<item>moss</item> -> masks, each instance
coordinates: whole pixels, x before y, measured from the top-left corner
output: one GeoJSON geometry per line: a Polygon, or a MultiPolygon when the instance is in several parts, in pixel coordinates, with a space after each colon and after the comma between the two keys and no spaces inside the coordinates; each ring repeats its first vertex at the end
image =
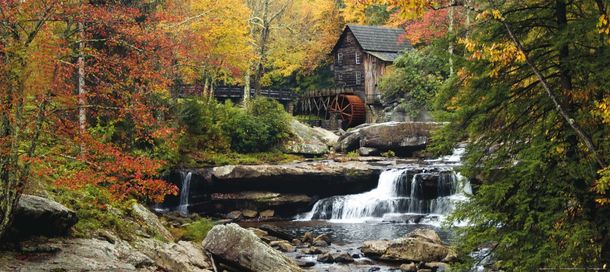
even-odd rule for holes
{"type": "Polygon", "coordinates": [[[360,155],[359,155],[358,151],[354,150],[356,151],[352,151],[346,154],[346,157],[350,159],[355,159],[359,158],[360,155]]]}
{"type": "Polygon", "coordinates": [[[206,237],[208,232],[211,230],[214,225],[212,221],[206,218],[202,218],[188,225],[184,228],[184,232],[181,236],[182,239],[191,241],[200,242],[206,237]]]}
{"type": "Polygon", "coordinates": [[[133,223],[125,219],[128,210],[132,201],[121,202],[113,200],[109,192],[102,188],[89,185],[84,188],[76,190],[67,190],[59,189],[55,191],[55,199],[67,207],[75,211],[79,220],[72,230],[72,235],[76,237],[89,238],[94,236],[98,230],[104,229],[109,230],[119,235],[123,239],[132,240],[134,231],[137,227],[133,223]]]}
{"type": "Polygon", "coordinates": [[[381,153],[381,156],[388,158],[392,158],[397,156],[396,155],[394,151],[390,150],[389,151],[381,153]]]}
{"type": "Polygon", "coordinates": [[[194,168],[210,166],[231,165],[240,164],[245,165],[268,164],[276,164],[290,162],[297,160],[302,160],[301,156],[286,154],[276,150],[267,152],[247,153],[243,154],[234,152],[198,152],[190,154],[190,159],[183,163],[182,167],[190,168],[194,168]]]}

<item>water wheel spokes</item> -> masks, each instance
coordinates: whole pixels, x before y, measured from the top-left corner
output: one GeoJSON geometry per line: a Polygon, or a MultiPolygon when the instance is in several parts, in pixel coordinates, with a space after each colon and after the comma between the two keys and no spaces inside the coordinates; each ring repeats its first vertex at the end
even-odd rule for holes
{"type": "Polygon", "coordinates": [[[365,122],[366,115],[364,102],[357,95],[340,94],[335,96],[331,104],[330,108],[330,112],[338,114],[342,121],[343,128],[347,128],[355,126],[361,124],[365,122]]]}

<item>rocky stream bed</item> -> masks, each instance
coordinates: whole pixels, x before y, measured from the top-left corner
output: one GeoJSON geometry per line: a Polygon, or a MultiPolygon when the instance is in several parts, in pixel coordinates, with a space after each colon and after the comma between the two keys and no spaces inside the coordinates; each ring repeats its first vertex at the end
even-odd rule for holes
{"type": "Polygon", "coordinates": [[[427,160],[421,157],[409,159],[370,156],[393,148],[411,156],[427,143],[430,129],[437,127],[437,123],[389,123],[361,127],[335,138],[323,131],[302,132],[291,152],[302,153],[312,151],[324,153],[331,149],[343,152],[357,151],[366,157],[355,158],[332,157],[322,160],[316,159],[277,165],[233,165],[196,169],[176,170],[166,178],[180,187],[180,195],[154,207],[164,219],[136,202],[130,210],[131,225],[137,226],[128,241],[107,230],[100,230],[88,238],[69,237],[70,229],[78,220],[76,213],[51,200],[33,196],[23,196],[17,211],[12,242],[0,248],[0,271],[385,271],[446,271],[457,258],[448,245],[451,235],[437,227],[456,201],[462,201],[470,186],[452,170],[459,162],[459,154],[439,159],[427,160]],[[192,212],[220,219],[202,243],[176,241],[166,226],[188,226],[192,212]],[[395,135],[407,135],[398,140],[395,135]]]}

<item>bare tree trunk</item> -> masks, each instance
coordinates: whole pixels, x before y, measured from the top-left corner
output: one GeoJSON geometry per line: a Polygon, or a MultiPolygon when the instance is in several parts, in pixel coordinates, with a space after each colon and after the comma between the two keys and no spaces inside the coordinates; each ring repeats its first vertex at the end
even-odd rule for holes
{"type": "MultiPolygon", "coordinates": [[[[87,128],[87,111],[85,106],[87,102],[86,96],[85,83],[85,72],[84,49],[84,39],[85,39],[83,23],[79,21],[78,26],[79,38],[77,66],[78,66],[78,75],[77,88],[78,92],[79,118],[79,126],[81,134],[84,134],[87,128]]],[[[85,151],[85,147],[81,145],[81,152],[84,153],[85,151]]]]}
{"type": "MultiPolygon", "coordinates": [[[[448,54],[449,52],[449,63],[450,75],[454,75],[454,59],[453,61],[454,46],[452,41],[449,41],[448,54]]],[[[448,15],[449,19],[448,33],[451,34],[453,33],[454,23],[454,9],[453,0],[452,3],[451,7],[449,7],[448,15]]]]}
{"type": "Polygon", "coordinates": [[[1,109],[1,136],[3,140],[0,141],[1,147],[5,154],[0,159],[0,182],[2,182],[2,189],[0,197],[0,240],[5,235],[12,221],[13,213],[21,193],[18,189],[19,185],[16,176],[16,167],[18,164],[15,160],[14,154],[16,129],[17,129],[15,119],[11,115],[17,102],[14,100],[18,99],[20,90],[18,86],[22,85],[22,79],[18,73],[26,65],[20,65],[24,62],[17,56],[13,58],[9,56],[5,56],[5,61],[9,66],[12,62],[18,64],[19,69],[9,69],[9,73],[2,79],[7,81],[8,86],[5,90],[6,94],[2,102],[4,107],[1,109]]]}
{"type": "Polygon", "coordinates": [[[262,23],[261,36],[259,42],[259,57],[258,61],[256,65],[254,86],[255,88],[255,96],[259,95],[261,90],[261,86],[260,82],[264,69],[264,65],[266,61],[267,48],[268,44],[270,28],[269,9],[269,0],[263,0],[263,8],[261,22],[262,23]]]}
{"type": "Polygon", "coordinates": [[[246,72],[246,74],[244,78],[244,92],[242,102],[243,105],[246,106],[250,99],[251,87],[251,82],[250,78],[251,76],[251,72],[249,66],[246,72]]]}
{"type": "Polygon", "coordinates": [[[209,78],[207,76],[203,76],[205,77],[204,85],[203,87],[202,94],[204,97],[208,97],[210,96],[209,93],[209,78]]]}

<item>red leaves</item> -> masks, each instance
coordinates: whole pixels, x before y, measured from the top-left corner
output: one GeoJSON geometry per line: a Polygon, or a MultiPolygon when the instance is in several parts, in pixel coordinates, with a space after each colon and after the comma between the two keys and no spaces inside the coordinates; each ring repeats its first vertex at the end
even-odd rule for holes
{"type": "Polygon", "coordinates": [[[57,184],[75,189],[90,184],[107,188],[116,199],[135,198],[143,200],[159,202],[168,194],[177,194],[177,188],[158,178],[159,172],[165,165],[164,161],[153,158],[149,150],[142,150],[142,142],[152,146],[161,137],[171,138],[173,130],[156,117],[153,113],[167,110],[155,105],[152,99],[160,92],[166,92],[171,82],[174,44],[164,32],[156,28],[159,19],[168,17],[159,13],[145,14],[137,7],[111,3],[95,5],[85,4],[65,6],[60,20],[69,20],[83,23],[83,37],[76,34],[65,36],[54,34],[57,39],[63,38],[64,42],[59,49],[65,50],[68,56],[59,69],[58,82],[53,85],[53,111],[48,114],[49,121],[45,131],[53,138],[49,140],[44,160],[35,170],[40,174],[58,176],[57,184]],[[72,61],[79,54],[73,44],[85,41],[85,94],[76,96],[76,68],[72,61]],[[86,107],[89,130],[81,131],[78,124],[78,112],[80,107],[86,107]],[[88,105],[79,105],[79,98],[84,98],[88,105]]]}
{"type": "MultiPolygon", "coordinates": [[[[416,20],[408,21],[406,23],[406,28],[407,36],[412,43],[415,44],[421,43],[428,44],[433,40],[442,37],[447,33],[449,26],[449,15],[448,17],[449,8],[439,10],[429,9],[424,13],[422,17],[416,20]]],[[[454,7],[454,19],[455,29],[459,25],[463,23],[464,19],[463,8],[454,7]]]]}
{"type": "Polygon", "coordinates": [[[82,163],[82,168],[73,172],[71,175],[59,178],[57,181],[58,184],[74,189],[81,188],[88,184],[92,184],[107,187],[114,197],[121,199],[133,197],[157,202],[161,202],[167,194],[177,194],[177,189],[175,185],[169,184],[162,180],[157,178],[158,172],[164,165],[163,161],[149,158],[145,156],[130,155],[119,148],[112,144],[100,142],[88,135],[80,138],[80,143],[87,148],[87,151],[74,159],[82,163]]]}

